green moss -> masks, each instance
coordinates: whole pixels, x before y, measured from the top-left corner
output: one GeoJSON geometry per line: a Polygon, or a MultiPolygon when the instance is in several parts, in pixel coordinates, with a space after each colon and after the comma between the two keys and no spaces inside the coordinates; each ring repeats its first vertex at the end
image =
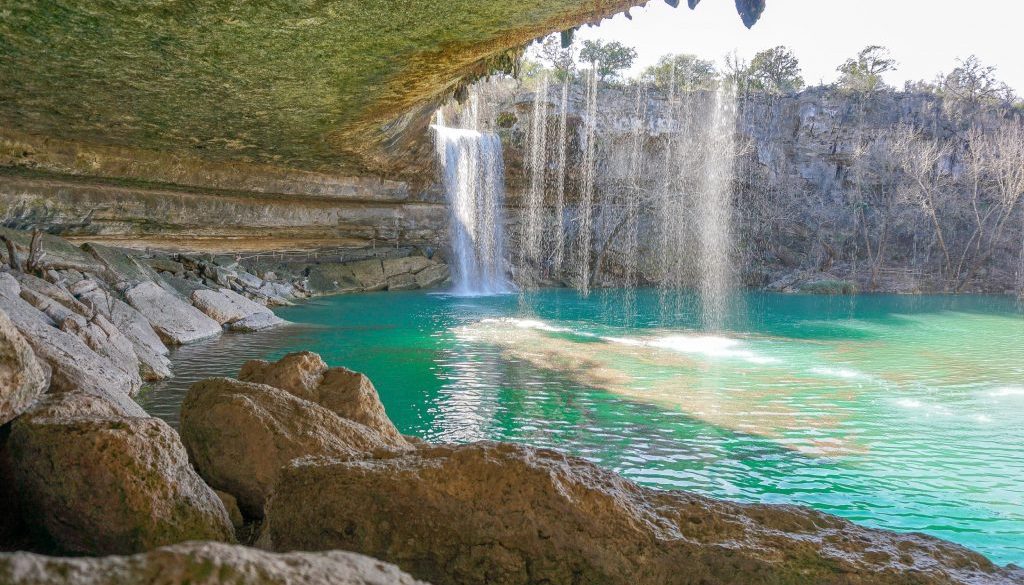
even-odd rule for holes
{"type": "MultiPolygon", "coordinates": [[[[15,130],[82,141],[190,154],[209,160],[260,162],[320,170],[361,169],[377,156],[373,149],[406,129],[411,119],[383,128],[423,104],[452,94],[463,77],[510,66],[511,50],[543,34],[618,11],[634,3],[629,0],[525,0],[513,2],[365,0],[273,0],[265,2],[185,2],[13,0],[4,4],[0,37],[0,124],[15,130]]],[[[413,123],[413,132],[426,129],[413,123]]]]}

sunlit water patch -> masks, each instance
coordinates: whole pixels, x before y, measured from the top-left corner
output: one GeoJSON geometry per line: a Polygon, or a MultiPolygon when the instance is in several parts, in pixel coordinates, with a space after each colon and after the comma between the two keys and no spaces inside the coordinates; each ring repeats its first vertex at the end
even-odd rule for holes
{"type": "Polygon", "coordinates": [[[1024,320],[1017,305],[1008,299],[969,297],[826,297],[747,294],[715,333],[701,331],[695,303],[682,302],[668,315],[656,293],[639,292],[625,311],[623,296],[603,291],[584,299],[569,291],[544,292],[485,298],[464,298],[416,293],[367,294],[318,300],[280,312],[297,325],[255,335],[231,335],[175,352],[177,379],[150,389],[143,400],[150,411],[175,423],[182,394],[191,381],[206,374],[233,375],[247,358],[274,358],[299,349],[318,351],[330,363],[365,371],[373,380],[398,428],[433,441],[510,440],[559,449],[582,456],[648,485],[746,501],[801,503],[873,526],[926,532],[971,546],[1001,563],[1024,561],[1024,320]]]}

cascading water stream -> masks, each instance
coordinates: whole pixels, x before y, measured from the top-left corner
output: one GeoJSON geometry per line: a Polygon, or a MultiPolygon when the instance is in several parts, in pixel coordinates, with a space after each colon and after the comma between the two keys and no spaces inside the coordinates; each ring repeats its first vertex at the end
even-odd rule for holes
{"type": "Polygon", "coordinates": [[[727,311],[732,280],[731,190],[734,169],[736,112],[734,90],[727,84],[721,84],[715,95],[705,148],[704,165],[704,180],[696,195],[696,214],[698,222],[698,239],[700,250],[698,265],[702,320],[705,329],[716,330],[722,327],[727,311]]]}
{"type": "MultiPolygon", "coordinates": [[[[505,275],[504,212],[504,169],[501,140],[497,135],[470,129],[444,127],[442,118],[438,115],[438,124],[434,125],[437,153],[441,169],[449,213],[450,234],[453,257],[453,294],[470,296],[509,293],[512,289],[505,275]]],[[[471,120],[476,120],[475,108],[471,108],[471,120]]]]}
{"type": "Polygon", "coordinates": [[[580,198],[578,209],[576,248],[577,253],[575,286],[584,297],[590,293],[591,263],[592,219],[596,175],[596,139],[598,86],[596,63],[588,79],[586,95],[586,113],[584,121],[584,129],[582,175],[580,198]]]}
{"type": "Polygon", "coordinates": [[[541,243],[543,234],[545,181],[547,165],[547,144],[548,76],[543,76],[534,97],[533,109],[531,121],[529,160],[530,185],[527,195],[525,215],[521,237],[521,267],[525,273],[532,273],[538,268],[541,260],[541,243]]]}
{"type": "Polygon", "coordinates": [[[551,265],[553,273],[560,274],[564,258],[565,237],[564,214],[565,200],[567,153],[567,123],[569,92],[569,79],[563,81],[557,138],[558,144],[558,156],[557,163],[558,173],[555,194],[555,207],[553,217],[553,251],[551,265]]]}

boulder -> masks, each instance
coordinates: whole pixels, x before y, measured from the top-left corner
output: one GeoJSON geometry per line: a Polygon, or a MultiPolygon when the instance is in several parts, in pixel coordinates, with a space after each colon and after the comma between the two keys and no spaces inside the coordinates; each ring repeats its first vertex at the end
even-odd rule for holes
{"type": "Polygon", "coordinates": [[[184,273],[184,265],[174,260],[169,257],[161,255],[158,255],[143,259],[147,265],[157,271],[170,273],[176,275],[180,275],[184,273]]]}
{"type": "Polygon", "coordinates": [[[244,526],[245,521],[239,508],[235,497],[227,492],[216,490],[214,491],[224,506],[230,520],[236,531],[240,529],[244,526]]]}
{"type": "Polygon", "coordinates": [[[253,324],[264,323],[263,329],[284,322],[275,316],[272,311],[265,306],[248,299],[229,289],[223,288],[218,291],[212,290],[197,290],[192,293],[191,299],[195,307],[199,309],[207,315],[221,324],[230,324],[247,319],[257,315],[263,315],[262,320],[253,320],[253,324]]]}
{"type": "Polygon", "coordinates": [[[144,380],[152,381],[171,377],[170,360],[166,357],[169,352],[146,318],[139,312],[107,291],[96,288],[83,293],[79,299],[92,310],[104,317],[131,342],[140,363],[140,372],[144,380]]]}
{"type": "Polygon", "coordinates": [[[169,274],[164,274],[162,277],[163,281],[175,291],[179,295],[186,299],[190,299],[193,293],[198,290],[214,290],[204,285],[201,280],[192,280],[169,274]]]}
{"type": "Polygon", "coordinates": [[[239,270],[236,274],[237,280],[244,286],[257,289],[263,285],[263,280],[252,274],[243,270],[239,270]]]}
{"type": "Polygon", "coordinates": [[[359,282],[361,287],[367,291],[376,291],[383,290],[387,287],[387,282],[382,263],[380,259],[372,259],[348,264],[354,278],[359,282]]]}
{"type": "Polygon", "coordinates": [[[401,274],[414,274],[432,265],[432,261],[423,256],[408,256],[406,257],[386,259],[382,261],[382,266],[386,279],[401,274]]]}
{"type": "Polygon", "coordinates": [[[295,458],[317,455],[329,455],[343,459],[360,458],[392,448],[393,444],[378,432],[363,425],[340,417],[325,408],[270,386],[223,378],[214,378],[198,382],[190,388],[182,403],[180,419],[181,436],[193,463],[200,474],[211,486],[235,496],[242,511],[247,517],[262,518],[264,503],[276,483],[280,467],[295,458]]]}
{"type": "MultiPolygon", "coordinates": [[[[40,267],[49,270],[57,270],[72,269],[87,272],[96,272],[103,269],[103,265],[86,252],[62,238],[42,232],[41,237],[41,250],[44,254],[40,261],[40,267]]],[[[14,243],[21,260],[27,259],[32,236],[31,232],[0,227],[0,234],[9,238],[14,243]]]]}
{"type": "Polygon", "coordinates": [[[0,310],[4,311],[32,348],[37,357],[48,365],[51,371],[50,392],[82,392],[104,398],[116,404],[122,414],[133,416],[144,416],[144,412],[129,396],[138,390],[132,378],[108,359],[97,354],[77,336],[58,329],[50,318],[26,302],[19,296],[20,286],[8,273],[0,273],[0,310]]]}
{"type": "Polygon", "coordinates": [[[195,542],[165,547],[131,556],[110,556],[98,558],[68,558],[50,557],[24,552],[0,554],[0,582],[9,585],[138,585],[143,583],[166,585],[361,585],[425,585],[394,566],[362,555],[339,551],[316,553],[297,552],[277,554],[240,546],[211,542],[195,542]]]}
{"type": "Polygon", "coordinates": [[[45,296],[75,313],[84,316],[90,316],[91,312],[88,307],[83,304],[77,299],[67,290],[60,286],[29,274],[21,273],[13,273],[13,275],[22,287],[22,290],[30,290],[45,296]]]}
{"type": "Polygon", "coordinates": [[[919,534],[900,534],[863,527],[833,516],[796,506],[738,504],[676,491],[661,491],[642,487],[586,461],[547,450],[509,444],[483,443],[458,446],[425,446],[410,452],[361,461],[340,461],[324,458],[295,461],[284,469],[267,509],[262,543],[276,550],[351,550],[392,562],[416,577],[441,585],[500,583],[550,585],[590,583],[633,585],[771,583],[899,584],[1008,583],[1024,575],[1018,569],[1001,569],[967,548],[919,534]]]}
{"type": "Polygon", "coordinates": [[[125,291],[125,297],[130,305],[146,317],[156,332],[164,342],[172,344],[184,344],[212,337],[222,332],[220,324],[189,304],[182,298],[169,292],[153,282],[143,282],[125,291]]]}
{"type": "Polygon", "coordinates": [[[417,285],[421,288],[430,288],[441,285],[449,279],[450,273],[448,266],[444,264],[435,264],[422,270],[415,275],[417,285]]]}
{"type": "Polygon", "coordinates": [[[83,317],[76,315],[61,322],[60,329],[78,336],[91,349],[98,355],[107,359],[112,365],[120,370],[131,380],[131,390],[130,395],[136,395],[141,388],[143,381],[141,373],[141,365],[133,344],[128,338],[102,315],[98,314],[88,321],[83,317]]]}
{"type": "Polygon", "coordinates": [[[149,417],[124,417],[116,406],[82,394],[51,395],[13,422],[7,446],[13,462],[12,479],[18,491],[26,524],[40,531],[59,550],[81,555],[129,554],[188,540],[233,540],[233,527],[221,500],[196,474],[176,433],[162,420],[149,417]]]}
{"type": "Polygon", "coordinates": [[[228,329],[232,331],[241,332],[252,332],[259,331],[277,326],[286,323],[286,322],[272,313],[264,313],[260,312],[249,316],[229,324],[228,329]]]}
{"type": "Polygon", "coordinates": [[[336,264],[324,264],[309,267],[307,272],[306,285],[308,289],[318,294],[324,294],[354,292],[362,290],[362,285],[349,266],[336,264]]]}
{"type": "Polygon", "coordinates": [[[4,312],[0,309],[0,425],[5,424],[26,410],[45,393],[49,385],[49,372],[38,360],[28,343],[4,312]]]}
{"type": "Polygon", "coordinates": [[[120,250],[94,243],[87,243],[82,246],[82,250],[90,254],[100,262],[105,268],[102,274],[110,284],[150,282],[161,280],[158,273],[146,263],[140,259],[127,254],[120,250]]]}
{"type": "Polygon", "coordinates": [[[375,430],[392,442],[396,448],[406,448],[408,444],[389,418],[374,386],[366,375],[344,368],[329,368],[318,354],[306,351],[287,354],[275,363],[259,360],[252,360],[244,364],[239,373],[239,380],[272,386],[324,407],[344,418],[356,421],[375,430]]]}
{"type": "Polygon", "coordinates": [[[95,280],[82,278],[70,284],[70,292],[74,295],[82,295],[90,292],[96,290],[99,286],[95,280]]]}

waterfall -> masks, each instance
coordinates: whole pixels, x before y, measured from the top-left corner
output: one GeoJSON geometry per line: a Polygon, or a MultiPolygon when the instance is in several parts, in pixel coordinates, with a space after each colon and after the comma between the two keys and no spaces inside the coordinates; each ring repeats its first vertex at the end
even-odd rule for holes
{"type": "Polygon", "coordinates": [[[597,96],[598,90],[596,64],[589,74],[586,96],[586,110],[583,149],[582,177],[580,199],[578,210],[577,233],[576,287],[584,297],[589,294],[590,278],[593,203],[596,177],[596,155],[597,96]]]}
{"type": "Polygon", "coordinates": [[[624,225],[623,264],[624,286],[631,291],[636,287],[638,277],[639,253],[639,221],[640,205],[644,197],[644,145],[647,133],[647,90],[645,85],[639,83],[636,90],[629,164],[629,191],[626,195],[624,225]]]}
{"type": "Polygon", "coordinates": [[[698,224],[699,259],[698,263],[702,324],[706,329],[721,329],[726,315],[733,276],[732,272],[731,199],[734,168],[736,110],[734,89],[728,84],[722,83],[716,93],[708,127],[704,159],[704,179],[696,194],[695,208],[698,224]]]}
{"type": "Polygon", "coordinates": [[[558,140],[558,157],[557,162],[558,174],[555,195],[555,201],[553,233],[553,253],[551,265],[554,273],[558,275],[561,271],[564,257],[565,237],[564,215],[567,162],[567,121],[569,97],[569,78],[563,81],[557,140],[558,140]]]}
{"type": "Polygon", "coordinates": [[[530,131],[528,168],[530,175],[530,183],[526,203],[525,217],[523,224],[520,253],[522,258],[521,265],[525,272],[533,272],[538,266],[541,259],[541,242],[543,229],[544,211],[545,176],[547,165],[547,140],[548,76],[543,76],[534,97],[530,131]]]}
{"type": "MultiPolygon", "coordinates": [[[[435,132],[437,153],[441,169],[449,214],[450,234],[453,257],[453,293],[466,296],[508,293],[512,289],[505,275],[504,216],[504,168],[500,138],[496,134],[482,133],[475,129],[462,129],[445,127],[439,115],[437,124],[432,127],[435,132]]],[[[476,120],[476,108],[472,107],[470,120],[476,120]]]]}

